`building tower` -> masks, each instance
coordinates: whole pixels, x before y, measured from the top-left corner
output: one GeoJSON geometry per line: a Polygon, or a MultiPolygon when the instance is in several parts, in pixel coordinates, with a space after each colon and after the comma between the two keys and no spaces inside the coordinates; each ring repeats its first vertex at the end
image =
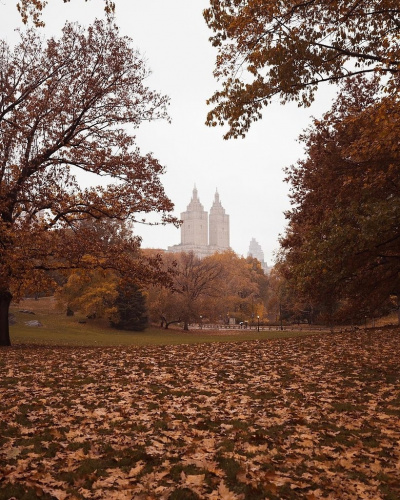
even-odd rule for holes
{"type": "Polygon", "coordinates": [[[198,194],[196,186],[194,186],[192,198],[188,206],[186,211],[181,213],[181,218],[183,221],[181,228],[181,245],[185,245],[208,246],[208,214],[205,210],[198,197],[198,194]]]}
{"type": "Polygon", "coordinates": [[[252,257],[257,259],[261,264],[261,266],[265,273],[269,273],[270,269],[267,264],[264,260],[264,253],[260,245],[256,240],[253,236],[249,246],[248,257],[252,257]]]}
{"type": "Polygon", "coordinates": [[[260,245],[256,240],[253,236],[249,246],[248,257],[252,257],[257,259],[258,260],[262,263],[264,262],[264,254],[260,245]]]}
{"type": "Polygon", "coordinates": [[[229,249],[229,215],[225,214],[225,210],[221,205],[218,192],[216,191],[213,205],[210,211],[210,216],[204,209],[199,199],[196,185],[193,190],[192,198],[185,212],[180,213],[182,222],[181,229],[181,243],[177,245],[169,246],[167,251],[173,253],[188,252],[192,252],[200,258],[204,258],[217,252],[222,252],[229,249]]]}
{"type": "Polygon", "coordinates": [[[218,191],[216,190],[214,201],[212,206],[210,210],[209,221],[209,245],[212,247],[216,247],[216,250],[224,250],[229,249],[229,215],[226,214],[224,209],[221,204],[219,197],[218,191]]]}

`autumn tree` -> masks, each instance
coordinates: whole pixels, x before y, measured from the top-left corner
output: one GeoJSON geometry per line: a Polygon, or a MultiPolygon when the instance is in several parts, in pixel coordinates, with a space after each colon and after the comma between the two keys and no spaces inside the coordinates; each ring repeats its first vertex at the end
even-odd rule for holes
{"type": "Polygon", "coordinates": [[[378,74],[387,86],[388,94],[398,89],[398,75],[400,60],[399,34],[400,30],[400,9],[398,0],[350,0],[346,2],[334,0],[312,0],[308,1],[284,0],[210,0],[210,7],[204,11],[204,17],[209,27],[214,33],[210,40],[218,50],[214,75],[222,83],[222,87],[207,102],[213,106],[207,117],[207,124],[211,126],[229,124],[229,129],[224,138],[244,136],[253,122],[261,118],[261,111],[275,96],[283,103],[294,100],[307,107],[313,100],[319,84],[326,81],[334,83],[351,78],[358,74],[378,74]]]}
{"type": "Polygon", "coordinates": [[[313,324],[318,317],[319,313],[318,308],[306,298],[299,294],[289,281],[285,277],[282,272],[278,263],[270,272],[268,278],[268,293],[265,301],[268,319],[272,322],[279,324],[282,327],[284,323],[304,323],[313,324]]]}
{"type": "Polygon", "coordinates": [[[215,321],[222,319],[227,319],[227,315],[234,316],[241,321],[252,321],[258,315],[262,317],[264,308],[263,303],[263,298],[266,292],[268,279],[264,273],[258,259],[240,257],[234,251],[227,251],[210,256],[210,260],[219,263],[222,268],[222,272],[217,282],[214,283],[215,291],[215,296],[209,298],[205,297],[203,301],[203,310],[206,316],[215,321]]]}
{"type": "Polygon", "coordinates": [[[20,42],[12,50],[4,40],[0,42],[0,329],[0,345],[10,344],[7,316],[12,297],[19,298],[28,282],[45,275],[41,271],[71,267],[87,267],[118,268],[127,273],[154,277],[160,269],[157,258],[152,258],[144,265],[138,262],[139,239],[132,236],[114,242],[94,237],[95,229],[91,224],[83,225],[82,221],[113,219],[146,222],[146,213],[159,212],[162,223],[174,221],[167,213],[174,207],[165,194],[159,178],[164,169],[151,154],[142,155],[135,143],[133,132],[142,122],[167,118],[168,98],[146,87],[145,82],[149,73],[139,53],[131,48],[131,40],[120,36],[115,26],[97,21],[85,31],[79,26],[66,24],[60,38],[44,41],[33,29],[22,33],[20,42]],[[93,186],[95,179],[101,179],[101,185],[93,186]]]}
{"type": "Polygon", "coordinates": [[[166,326],[178,322],[200,321],[200,316],[214,322],[227,321],[227,314],[250,321],[258,316],[263,316],[268,287],[268,278],[264,273],[257,259],[240,257],[232,251],[217,253],[200,260],[193,254],[182,254],[164,255],[164,261],[172,263],[175,259],[176,267],[173,271],[173,288],[154,286],[148,290],[147,297],[150,316],[153,321],[162,320],[162,324],[166,326]]]}
{"type": "MultiPolygon", "coordinates": [[[[48,2],[47,0],[19,0],[17,4],[17,8],[21,15],[22,21],[26,24],[30,18],[36,26],[43,26],[44,24],[41,18],[41,14],[43,10],[46,6],[48,2]]],[[[111,17],[115,10],[115,3],[111,0],[101,0],[104,4],[104,10],[107,16],[111,17]]],[[[61,0],[65,3],[69,3],[71,0],[61,0]]]]}
{"type": "MultiPolygon", "coordinates": [[[[147,324],[145,299],[140,287],[147,282],[156,282],[165,286],[170,283],[169,271],[161,271],[160,267],[161,263],[160,256],[156,254],[144,256],[142,250],[138,248],[134,254],[132,246],[130,250],[131,254],[124,252],[124,260],[128,260],[128,265],[123,269],[122,264],[112,267],[109,262],[107,266],[100,264],[92,267],[83,265],[76,269],[66,269],[67,280],[63,285],[58,287],[56,295],[60,306],[65,307],[67,314],[72,315],[78,311],[84,314],[89,318],[101,318],[109,320],[112,326],[119,329],[132,330],[143,330],[147,324]],[[132,272],[134,263],[141,267],[147,265],[150,269],[140,272],[132,272]],[[149,265],[152,257],[153,264],[149,265]]],[[[92,231],[90,239],[100,245],[105,244],[114,250],[125,246],[130,234],[130,227],[120,221],[102,220],[90,224],[92,231]]],[[[83,260],[90,263],[93,255],[87,254],[83,260]]],[[[84,221],[81,225],[88,228],[88,222],[84,221]]]]}
{"type": "Polygon", "coordinates": [[[157,284],[154,284],[146,288],[146,302],[150,320],[152,323],[159,324],[161,328],[168,329],[171,324],[178,324],[183,321],[182,308],[182,299],[180,295],[172,291],[172,289],[165,287],[161,287],[157,284]]]}
{"type": "Polygon", "coordinates": [[[117,289],[118,283],[118,277],[115,272],[109,269],[88,269],[80,268],[72,271],[65,285],[57,291],[56,295],[59,303],[71,315],[78,311],[91,318],[98,318],[111,317],[116,311],[114,306],[118,295],[117,289]]]}
{"type": "Polygon", "coordinates": [[[169,324],[176,322],[183,322],[186,331],[190,322],[199,320],[201,312],[199,308],[202,299],[207,296],[218,297],[218,287],[215,286],[222,273],[222,268],[220,264],[214,261],[209,257],[201,259],[192,252],[183,253],[164,256],[165,265],[168,265],[171,270],[173,265],[173,269],[172,286],[171,290],[158,288],[151,290],[148,294],[149,307],[152,317],[161,319],[166,328],[169,324]]]}
{"type": "Polygon", "coordinates": [[[307,154],[306,158],[288,170],[288,179],[291,184],[292,209],[287,214],[289,224],[285,235],[282,239],[281,270],[299,295],[308,302],[317,304],[326,319],[349,320],[378,315],[389,308],[391,296],[400,297],[400,170],[400,132],[400,109],[398,97],[381,96],[378,82],[360,78],[349,82],[333,107],[320,121],[315,120],[313,125],[303,137],[307,154]]]}

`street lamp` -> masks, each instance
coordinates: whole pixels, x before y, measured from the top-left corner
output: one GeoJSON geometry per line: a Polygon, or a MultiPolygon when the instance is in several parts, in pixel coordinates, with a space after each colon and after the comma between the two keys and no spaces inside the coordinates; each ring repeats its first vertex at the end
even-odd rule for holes
{"type": "Polygon", "coordinates": [[[200,315],[200,327],[202,330],[202,315],[200,315]]]}
{"type": "Polygon", "coordinates": [[[258,314],[257,316],[257,331],[259,332],[260,331],[259,326],[259,320],[260,316],[258,314]]]}

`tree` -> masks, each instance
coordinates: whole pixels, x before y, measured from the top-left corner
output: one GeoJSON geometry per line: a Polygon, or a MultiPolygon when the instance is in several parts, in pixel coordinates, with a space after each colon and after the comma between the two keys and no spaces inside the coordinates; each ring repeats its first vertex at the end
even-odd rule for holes
{"type": "Polygon", "coordinates": [[[148,318],[146,314],[146,301],[145,297],[137,284],[127,281],[122,281],[117,288],[117,296],[114,305],[116,310],[111,319],[111,325],[118,329],[138,331],[143,331],[146,327],[148,322],[148,318]]]}
{"type": "Polygon", "coordinates": [[[214,76],[222,82],[222,89],[217,91],[207,102],[215,107],[208,113],[207,122],[209,126],[223,125],[226,121],[230,127],[224,138],[244,136],[252,122],[261,118],[261,111],[276,95],[283,103],[295,100],[304,106],[309,106],[313,100],[318,84],[327,81],[334,83],[362,74],[373,73],[383,78],[389,92],[397,89],[400,58],[399,36],[400,30],[400,10],[398,0],[350,0],[346,2],[335,0],[281,0],[210,0],[210,7],[204,11],[205,20],[214,33],[210,40],[218,50],[214,76]]]}
{"type": "MultiPolygon", "coordinates": [[[[37,27],[45,25],[41,19],[41,13],[47,4],[47,0],[20,0],[17,4],[17,8],[21,15],[22,20],[26,24],[28,21],[28,19],[32,19],[33,22],[37,27]]],[[[111,0],[103,0],[105,13],[110,17],[114,13],[115,9],[115,3],[111,0]]],[[[71,0],[61,0],[65,3],[69,3],[71,0]]]]}
{"type": "Polygon", "coordinates": [[[222,318],[227,320],[227,314],[234,316],[242,321],[249,320],[253,320],[258,315],[262,316],[263,312],[263,305],[262,297],[266,289],[268,279],[265,275],[257,259],[240,257],[232,251],[227,251],[222,253],[217,253],[211,256],[210,260],[218,263],[222,268],[222,272],[218,280],[214,285],[215,291],[214,296],[209,298],[204,299],[203,309],[205,314],[211,319],[215,321],[222,318]]]}
{"type": "Polygon", "coordinates": [[[270,321],[278,323],[282,326],[283,322],[304,323],[312,324],[319,313],[318,308],[306,298],[297,292],[293,285],[288,282],[281,272],[279,263],[271,271],[268,277],[269,281],[268,292],[266,302],[266,306],[268,317],[270,321]]]}
{"type": "Polygon", "coordinates": [[[379,314],[389,308],[391,295],[400,297],[400,166],[400,106],[399,98],[383,96],[379,93],[378,82],[359,78],[348,82],[332,109],[320,121],[316,120],[303,139],[306,145],[307,158],[288,170],[288,179],[291,183],[292,210],[287,214],[289,222],[287,231],[282,239],[281,270],[290,283],[304,300],[317,306],[327,320],[351,320],[379,314]]]}
{"type": "Polygon", "coordinates": [[[60,304],[66,304],[67,313],[71,314],[79,310],[88,317],[97,318],[111,317],[117,312],[115,305],[118,295],[117,287],[119,282],[117,274],[113,271],[109,269],[78,269],[71,272],[68,280],[62,288],[58,290],[57,295],[60,304]]]}
{"type": "Polygon", "coordinates": [[[201,313],[199,307],[202,299],[209,296],[217,297],[219,292],[215,285],[222,273],[222,266],[217,262],[213,261],[211,257],[201,259],[192,252],[186,253],[183,252],[179,254],[164,256],[165,266],[170,269],[173,269],[172,286],[170,290],[157,287],[149,291],[148,296],[149,308],[152,318],[160,318],[167,328],[170,323],[180,322],[184,322],[184,329],[188,331],[188,326],[191,321],[198,321],[199,317],[201,313]]]}
{"type": "Polygon", "coordinates": [[[22,33],[20,42],[12,51],[5,41],[0,42],[0,329],[0,345],[9,345],[8,310],[12,297],[19,298],[28,282],[45,275],[41,271],[62,268],[120,268],[123,272],[145,276],[153,269],[152,278],[160,268],[158,258],[150,258],[144,267],[138,261],[139,238],[132,236],[113,242],[95,237],[95,227],[89,220],[127,220],[146,223],[145,213],[154,212],[161,213],[161,223],[176,222],[168,213],[174,207],[163,191],[160,179],[164,169],[151,154],[142,155],[131,132],[144,121],[168,118],[166,112],[169,99],[145,87],[148,70],[138,52],[132,49],[130,38],[120,37],[115,26],[97,21],[85,31],[77,25],[66,24],[60,39],[51,38],[45,43],[33,29],[22,33]],[[83,180],[92,182],[101,178],[102,184],[95,187],[84,187],[83,180]]]}
{"type": "Polygon", "coordinates": [[[172,270],[173,280],[172,290],[166,287],[154,286],[149,289],[147,295],[147,300],[150,317],[154,321],[161,319],[162,325],[168,326],[173,323],[180,322],[186,322],[186,326],[191,321],[199,322],[200,316],[214,322],[226,321],[228,312],[233,315],[244,320],[250,320],[258,315],[263,316],[264,300],[267,296],[268,284],[268,278],[264,273],[257,259],[240,257],[232,251],[228,251],[221,253],[216,253],[203,259],[198,259],[193,253],[168,255],[164,256],[165,263],[169,262],[170,269],[175,258],[177,266],[172,270]]]}
{"type": "Polygon", "coordinates": [[[201,259],[192,252],[187,253],[181,253],[177,261],[177,265],[176,272],[173,279],[173,289],[175,293],[179,294],[181,307],[181,317],[184,324],[184,329],[188,331],[188,326],[191,321],[195,321],[199,319],[200,313],[198,306],[201,299],[206,296],[217,295],[214,286],[215,282],[222,273],[222,269],[220,265],[214,262],[208,257],[201,259]]]}
{"type": "MultiPolygon", "coordinates": [[[[146,327],[147,321],[144,295],[139,287],[143,284],[157,282],[165,286],[170,283],[170,277],[168,273],[160,270],[160,256],[156,254],[144,256],[142,250],[137,249],[135,254],[124,253],[124,261],[128,262],[128,266],[124,268],[121,263],[114,267],[110,265],[82,266],[77,269],[70,269],[66,270],[68,278],[64,284],[59,287],[56,294],[60,305],[66,306],[67,314],[73,315],[75,311],[79,311],[89,318],[103,318],[108,319],[114,328],[130,330],[142,330],[146,327]],[[134,270],[134,264],[141,267],[142,271],[134,270]],[[155,260],[152,264],[151,259],[155,260]]],[[[104,244],[116,251],[123,247],[129,238],[130,230],[124,223],[107,220],[97,222],[90,224],[93,234],[90,239],[100,245],[104,244]]],[[[91,261],[93,256],[87,255],[84,259],[91,261]]],[[[82,226],[89,226],[86,222],[82,226]]]]}

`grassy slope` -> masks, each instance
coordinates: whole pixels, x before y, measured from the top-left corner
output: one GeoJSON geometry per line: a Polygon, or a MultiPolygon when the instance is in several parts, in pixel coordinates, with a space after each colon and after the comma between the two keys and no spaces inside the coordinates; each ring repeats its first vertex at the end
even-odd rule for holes
{"type": "Polygon", "coordinates": [[[53,298],[42,298],[37,301],[29,298],[17,304],[12,306],[11,310],[18,322],[10,327],[11,338],[12,344],[31,344],[104,346],[129,345],[161,345],[190,344],[207,342],[236,341],[272,338],[283,338],[311,334],[306,331],[297,332],[273,331],[258,332],[254,331],[216,332],[194,330],[187,332],[180,330],[165,330],[157,328],[149,328],[142,332],[125,332],[112,329],[104,322],[88,320],[83,324],[78,321],[86,319],[80,316],[67,317],[63,311],[58,310],[53,298]],[[42,323],[43,327],[29,327],[25,323],[32,320],[37,320],[42,323]],[[19,312],[22,310],[34,311],[35,315],[19,312]]]}

